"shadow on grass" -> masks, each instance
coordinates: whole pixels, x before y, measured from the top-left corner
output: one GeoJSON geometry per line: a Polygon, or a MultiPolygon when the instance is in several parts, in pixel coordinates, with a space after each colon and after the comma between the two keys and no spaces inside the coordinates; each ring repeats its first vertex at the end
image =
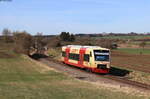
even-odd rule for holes
{"type": "Polygon", "coordinates": [[[32,55],[29,56],[32,58],[36,60],[40,59],[41,58],[45,58],[49,57],[43,54],[40,54],[36,53],[32,55]]]}
{"type": "Polygon", "coordinates": [[[125,69],[121,69],[116,67],[111,67],[110,72],[109,74],[115,76],[121,76],[121,77],[125,76],[130,73],[130,71],[125,69]]]}

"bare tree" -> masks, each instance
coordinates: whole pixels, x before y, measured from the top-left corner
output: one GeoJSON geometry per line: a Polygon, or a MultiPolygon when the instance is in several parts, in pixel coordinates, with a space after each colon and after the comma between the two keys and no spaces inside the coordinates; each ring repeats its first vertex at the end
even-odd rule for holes
{"type": "Polygon", "coordinates": [[[7,43],[13,40],[11,39],[12,37],[12,33],[9,29],[5,29],[2,31],[3,41],[7,43]]]}
{"type": "Polygon", "coordinates": [[[146,45],[146,41],[143,41],[138,45],[144,49],[146,45]]]}
{"type": "MultiPolygon", "coordinates": [[[[144,47],[146,46],[146,41],[143,41],[138,45],[143,48],[144,51],[144,47]]],[[[140,51],[140,54],[142,54],[142,51],[140,51]]]]}
{"type": "Polygon", "coordinates": [[[14,37],[14,48],[15,52],[22,53],[29,55],[30,54],[30,50],[33,44],[33,40],[31,35],[25,31],[21,32],[15,32],[13,33],[14,37]]]}
{"type": "Polygon", "coordinates": [[[56,47],[60,47],[61,46],[61,42],[59,37],[55,36],[57,37],[51,37],[49,41],[48,40],[48,44],[47,44],[49,48],[56,47]]]}
{"type": "Polygon", "coordinates": [[[36,49],[36,53],[43,54],[44,50],[45,52],[45,48],[46,46],[48,41],[45,39],[44,38],[42,34],[43,33],[37,33],[36,37],[35,35],[34,38],[34,48],[36,49]]]}

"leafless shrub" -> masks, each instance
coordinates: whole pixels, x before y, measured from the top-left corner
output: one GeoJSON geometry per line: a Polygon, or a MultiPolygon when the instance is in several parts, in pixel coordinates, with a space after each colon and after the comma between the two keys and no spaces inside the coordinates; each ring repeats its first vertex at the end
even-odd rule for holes
{"type": "Polygon", "coordinates": [[[142,46],[143,50],[146,45],[146,41],[142,41],[139,45],[141,48],[142,46]]]}
{"type": "Polygon", "coordinates": [[[50,48],[55,47],[61,47],[62,45],[60,38],[56,36],[57,37],[51,37],[49,41],[48,42],[47,46],[50,48]]]}
{"type": "Polygon", "coordinates": [[[33,47],[36,51],[36,53],[40,54],[44,54],[43,53],[47,48],[46,47],[48,43],[48,40],[45,38],[44,37],[42,34],[43,33],[38,33],[36,34],[38,35],[34,36],[33,43],[33,47]]]}
{"type": "Polygon", "coordinates": [[[30,50],[33,43],[33,41],[32,36],[25,31],[21,32],[17,32],[19,31],[13,33],[14,43],[14,51],[18,53],[23,53],[29,55],[30,54],[30,50]]]}
{"type": "Polygon", "coordinates": [[[7,43],[12,42],[13,42],[12,36],[12,32],[8,29],[4,29],[2,32],[2,38],[3,42],[7,43]]]}

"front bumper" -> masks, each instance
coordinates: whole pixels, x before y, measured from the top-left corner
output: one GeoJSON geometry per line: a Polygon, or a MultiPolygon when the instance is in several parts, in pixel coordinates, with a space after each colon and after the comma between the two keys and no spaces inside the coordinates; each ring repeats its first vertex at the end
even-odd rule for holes
{"type": "Polygon", "coordinates": [[[104,74],[109,73],[109,69],[105,69],[93,68],[92,71],[96,73],[100,73],[104,74]]]}

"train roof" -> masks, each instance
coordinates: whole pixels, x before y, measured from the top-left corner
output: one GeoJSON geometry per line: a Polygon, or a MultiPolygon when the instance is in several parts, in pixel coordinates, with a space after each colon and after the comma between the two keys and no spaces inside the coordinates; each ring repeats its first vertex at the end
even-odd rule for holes
{"type": "Polygon", "coordinates": [[[66,45],[68,46],[64,46],[62,47],[67,47],[80,48],[84,48],[97,49],[109,50],[110,49],[99,47],[101,46],[88,46],[76,45],[66,45]]]}

